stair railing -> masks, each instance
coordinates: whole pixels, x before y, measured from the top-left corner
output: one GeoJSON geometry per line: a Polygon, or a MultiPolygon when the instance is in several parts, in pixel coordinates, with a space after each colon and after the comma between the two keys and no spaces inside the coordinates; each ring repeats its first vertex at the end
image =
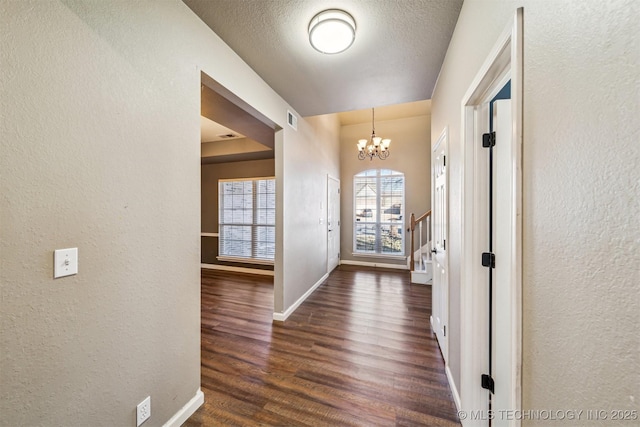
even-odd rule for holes
{"type": "Polygon", "coordinates": [[[422,241],[423,237],[423,225],[424,223],[427,229],[426,235],[427,243],[431,240],[431,209],[423,214],[416,218],[414,213],[411,214],[410,224],[410,228],[409,230],[411,234],[410,239],[411,252],[410,255],[410,271],[415,271],[415,233],[416,225],[418,226],[419,242],[419,257],[422,269],[423,257],[423,247],[424,245],[422,241]]]}

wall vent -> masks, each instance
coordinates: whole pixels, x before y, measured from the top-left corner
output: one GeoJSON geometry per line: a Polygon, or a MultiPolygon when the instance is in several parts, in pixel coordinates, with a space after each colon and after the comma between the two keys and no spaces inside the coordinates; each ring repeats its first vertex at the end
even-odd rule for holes
{"type": "Polygon", "coordinates": [[[287,123],[295,130],[297,130],[297,118],[291,111],[287,111],[287,123]]]}

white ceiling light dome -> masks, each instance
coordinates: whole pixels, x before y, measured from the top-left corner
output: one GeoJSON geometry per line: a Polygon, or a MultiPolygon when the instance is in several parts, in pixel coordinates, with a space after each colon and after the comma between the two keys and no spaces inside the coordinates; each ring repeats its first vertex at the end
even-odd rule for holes
{"type": "Polygon", "coordinates": [[[317,50],[322,53],[329,54],[334,54],[342,52],[349,48],[353,43],[355,39],[356,26],[354,18],[348,13],[342,10],[336,9],[329,9],[321,12],[314,16],[310,22],[308,30],[310,44],[317,50]]]}

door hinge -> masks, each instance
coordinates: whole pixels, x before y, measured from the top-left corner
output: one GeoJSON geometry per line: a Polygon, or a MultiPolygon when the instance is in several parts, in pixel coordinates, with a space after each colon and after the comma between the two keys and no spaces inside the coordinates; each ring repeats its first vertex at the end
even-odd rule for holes
{"type": "Polygon", "coordinates": [[[482,137],[482,146],[485,148],[495,146],[496,137],[496,133],[495,132],[491,132],[489,133],[484,133],[482,137]]]}
{"type": "Polygon", "coordinates": [[[340,188],[338,188],[338,194],[340,194],[340,188]]]}
{"type": "Polygon", "coordinates": [[[482,266],[486,267],[495,268],[495,254],[488,252],[483,252],[482,255],[482,266]]]}
{"type": "Polygon", "coordinates": [[[443,239],[443,250],[446,250],[446,239],[443,239]]]}
{"type": "Polygon", "coordinates": [[[447,337],[446,336],[446,325],[444,325],[443,328],[443,336],[447,337]]]}
{"type": "Polygon", "coordinates": [[[446,166],[446,156],[443,156],[443,166],[446,166]]]}
{"type": "Polygon", "coordinates": [[[494,395],[495,385],[493,378],[490,375],[486,374],[482,374],[481,379],[481,385],[483,389],[487,389],[488,390],[494,395]]]}

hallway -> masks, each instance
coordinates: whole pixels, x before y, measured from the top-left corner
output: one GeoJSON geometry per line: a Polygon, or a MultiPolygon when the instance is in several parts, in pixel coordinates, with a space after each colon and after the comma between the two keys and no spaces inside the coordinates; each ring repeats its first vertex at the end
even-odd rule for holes
{"type": "Polygon", "coordinates": [[[409,284],[409,272],[372,269],[342,265],[283,323],[272,323],[272,277],[235,274],[208,270],[202,270],[202,388],[206,402],[184,425],[188,427],[228,425],[321,426],[459,426],[439,349],[430,328],[431,287],[409,284]]]}

